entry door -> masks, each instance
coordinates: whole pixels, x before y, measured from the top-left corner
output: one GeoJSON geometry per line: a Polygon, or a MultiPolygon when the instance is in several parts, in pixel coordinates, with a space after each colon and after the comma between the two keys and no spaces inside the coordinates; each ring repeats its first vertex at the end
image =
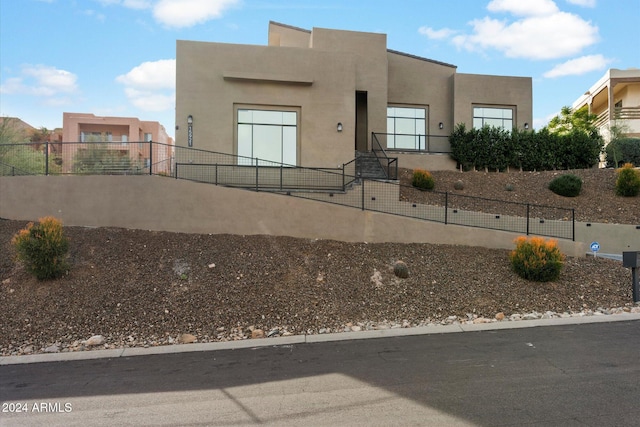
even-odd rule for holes
{"type": "Polygon", "coordinates": [[[355,141],[355,150],[365,152],[369,150],[368,145],[368,108],[367,91],[357,91],[355,96],[356,106],[356,115],[355,120],[356,124],[355,141]]]}

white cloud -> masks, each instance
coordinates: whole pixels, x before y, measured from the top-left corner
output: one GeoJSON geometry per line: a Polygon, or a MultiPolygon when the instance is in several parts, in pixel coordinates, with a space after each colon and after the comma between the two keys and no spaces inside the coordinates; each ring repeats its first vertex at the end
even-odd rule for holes
{"type": "Polygon", "coordinates": [[[489,49],[494,49],[504,53],[507,57],[540,60],[554,59],[574,55],[598,41],[598,27],[576,15],[558,10],[556,4],[550,0],[540,0],[528,2],[521,2],[517,0],[493,0],[488,7],[490,11],[501,11],[508,12],[519,17],[514,20],[500,20],[489,17],[472,21],[473,30],[472,34],[461,34],[452,39],[453,43],[460,48],[472,51],[483,51],[489,49]]]}
{"type": "Polygon", "coordinates": [[[40,65],[26,65],[22,68],[20,77],[13,77],[6,80],[0,87],[0,93],[11,94],[23,94],[35,96],[52,97],[65,93],[72,93],[77,91],[77,76],[73,73],[50,66],[40,65]]]}
{"type": "Polygon", "coordinates": [[[530,0],[526,1],[518,0],[493,0],[488,4],[487,9],[492,12],[506,12],[518,16],[539,16],[550,15],[559,12],[559,10],[555,2],[551,0],[530,0]]]}
{"type": "Polygon", "coordinates": [[[119,5],[127,8],[134,9],[147,9],[152,7],[152,3],[151,0],[95,0],[104,6],[119,5]]]}
{"type": "Polygon", "coordinates": [[[424,26],[419,28],[418,32],[423,35],[427,36],[430,39],[444,39],[449,37],[456,33],[456,31],[451,29],[445,28],[438,30],[436,30],[430,27],[424,26]]]}
{"type": "Polygon", "coordinates": [[[115,81],[125,85],[125,93],[130,102],[137,107],[146,111],[163,111],[174,108],[175,104],[175,95],[176,63],[175,59],[166,59],[152,62],[145,62],[135,67],[127,73],[117,77],[115,81]]]}
{"type": "Polygon", "coordinates": [[[603,70],[611,63],[611,60],[607,59],[602,55],[587,55],[589,56],[584,56],[570,60],[556,66],[544,74],[544,77],[549,78],[554,78],[572,75],[581,75],[592,71],[603,70]]]}
{"type": "Polygon", "coordinates": [[[156,20],[167,26],[176,28],[189,27],[206,22],[210,20],[220,18],[225,10],[238,4],[240,0],[161,0],[153,7],[153,14],[156,20]]]}
{"type": "Polygon", "coordinates": [[[592,8],[596,6],[596,0],[567,0],[567,2],[575,5],[592,8]]]}

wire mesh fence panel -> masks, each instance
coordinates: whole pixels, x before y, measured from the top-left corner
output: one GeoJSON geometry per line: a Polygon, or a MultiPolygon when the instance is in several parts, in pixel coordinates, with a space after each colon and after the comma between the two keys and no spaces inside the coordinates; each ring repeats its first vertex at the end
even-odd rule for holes
{"type": "MultiPolygon", "coordinates": [[[[365,179],[358,176],[355,160],[346,163],[340,168],[308,168],[272,162],[265,160],[152,142],[115,142],[40,143],[0,144],[0,176],[78,174],[86,175],[141,174],[160,175],[206,183],[262,191],[271,191],[298,197],[366,210],[444,223],[569,239],[575,239],[575,217],[573,209],[494,200],[459,194],[422,190],[393,181],[365,179]]],[[[387,135],[378,134],[380,146],[387,145],[387,135]]],[[[435,137],[429,136],[431,145],[435,137]]],[[[392,162],[386,166],[395,167],[392,162]]]]}

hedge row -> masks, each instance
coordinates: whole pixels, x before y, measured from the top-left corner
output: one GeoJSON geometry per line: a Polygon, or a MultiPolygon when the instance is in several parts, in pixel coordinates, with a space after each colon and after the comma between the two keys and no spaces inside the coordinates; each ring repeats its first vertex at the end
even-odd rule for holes
{"type": "Polygon", "coordinates": [[[515,167],[524,170],[541,170],[578,169],[589,168],[597,164],[604,145],[603,139],[597,132],[587,133],[577,130],[571,131],[565,134],[551,133],[546,127],[539,131],[527,131],[515,129],[510,131],[500,128],[486,126],[480,129],[467,130],[464,124],[458,124],[449,138],[452,158],[457,161],[459,165],[466,169],[505,170],[509,167],[515,167]]]}

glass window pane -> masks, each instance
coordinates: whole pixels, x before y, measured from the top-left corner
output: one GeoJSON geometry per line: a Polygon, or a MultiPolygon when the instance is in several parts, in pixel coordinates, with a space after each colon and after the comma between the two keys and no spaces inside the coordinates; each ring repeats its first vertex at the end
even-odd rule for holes
{"type": "Polygon", "coordinates": [[[503,127],[507,130],[512,130],[513,126],[513,121],[508,119],[504,119],[506,120],[503,120],[503,127]]]}
{"type": "Polygon", "coordinates": [[[476,117],[484,117],[484,109],[479,107],[474,107],[474,111],[473,116],[476,117]]]}
{"type": "Polygon", "coordinates": [[[297,138],[297,129],[294,127],[282,127],[282,163],[293,165],[297,165],[297,159],[296,152],[297,146],[296,142],[297,138]]]}
{"type": "Polygon", "coordinates": [[[253,123],[260,124],[283,124],[283,116],[282,118],[283,113],[280,111],[273,111],[253,110],[253,123]]]}
{"type": "Polygon", "coordinates": [[[297,125],[297,113],[295,112],[283,112],[283,117],[282,124],[287,125],[297,125]]]}
{"type": "Polygon", "coordinates": [[[395,123],[396,129],[396,134],[411,134],[411,135],[415,134],[415,120],[411,119],[403,118],[397,118],[395,123]]]}
{"type": "Polygon", "coordinates": [[[395,117],[395,107],[387,107],[387,117],[395,117]]]}
{"type": "Polygon", "coordinates": [[[491,118],[501,118],[503,117],[502,112],[503,114],[503,109],[489,108],[485,108],[484,111],[484,117],[491,118]]]}
{"type": "Polygon", "coordinates": [[[387,133],[391,134],[395,133],[395,120],[392,118],[387,118],[387,133]]]}
{"type": "Polygon", "coordinates": [[[415,117],[419,119],[424,119],[426,116],[426,110],[424,109],[416,109],[415,112],[415,117]]]}
{"type": "Polygon", "coordinates": [[[479,129],[483,127],[483,122],[482,118],[474,118],[473,121],[473,127],[477,129],[479,129]]]}
{"type": "Polygon", "coordinates": [[[508,119],[512,119],[513,115],[513,113],[512,109],[504,109],[503,112],[503,118],[508,119]]]}
{"type": "Polygon", "coordinates": [[[260,125],[254,125],[253,130],[253,157],[264,160],[268,160],[276,162],[281,162],[282,156],[281,150],[282,144],[282,127],[278,126],[260,125]]]}
{"type": "Polygon", "coordinates": [[[251,110],[240,110],[239,108],[238,113],[238,122],[241,123],[251,123],[253,122],[251,110]]]}
{"type": "Polygon", "coordinates": [[[252,157],[252,126],[245,124],[238,124],[238,156],[252,157]]]}
{"type": "Polygon", "coordinates": [[[414,136],[412,135],[396,135],[396,147],[394,148],[401,149],[415,149],[417,148],[416,144],[416,140],[414,136]]]}
{"type": "Polygon", "coordinates": [[[417,119],[415,122],[415,133],[419,135],[426,135],[426,123],[424,119],[417,119]]]}
{"type": "Polygon", "coordinates": [[[492,118],[487,118],[484,120],[484,124],[487,125],[497,127],[502,127],[503,125],[503,121],[500,117],[500,119],[492,118]]]}

